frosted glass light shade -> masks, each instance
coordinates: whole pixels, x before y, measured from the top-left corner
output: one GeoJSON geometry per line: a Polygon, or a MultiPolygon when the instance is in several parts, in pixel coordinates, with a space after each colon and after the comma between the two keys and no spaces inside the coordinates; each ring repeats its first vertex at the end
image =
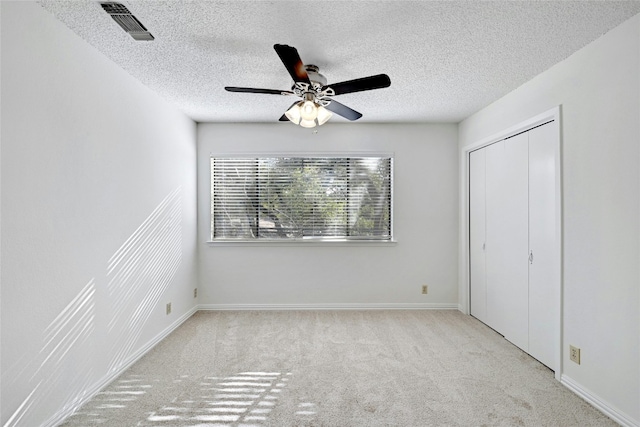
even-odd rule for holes
{"type": "Polygon", "coordinates": [[[322,125],[328,121],[332,116],[332,113],[324,107],[320,106],[318,109],[317,119],[318,125],[322,125]]]}
{"type": "Polygon", "coordinates": [[[285,116],[292,122],[295,124],[299,124],[300,123],[301,115],[301,111],[300,104],[302,103],[298,103],[294,105],[291,108],[285,112],[285,116]]]}
{"type": "Polygon", "coordinates": [[[300,109],[301,118],[304,120],[311,121],[315,120],[318,115],[318,108],[313,101],[308,100],[304,101],[300,109]]]}
{"type": "Polygon", "coordinates": [[[308,120],[302,119],[299,124],[301,126],[307,128],[312,128],[316,126],[316,121],[314,120],[308,120]]]}

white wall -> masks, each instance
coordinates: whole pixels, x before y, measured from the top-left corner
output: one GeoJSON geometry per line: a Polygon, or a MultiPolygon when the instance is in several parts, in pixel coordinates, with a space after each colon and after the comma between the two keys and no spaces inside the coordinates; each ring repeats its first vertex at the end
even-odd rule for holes
{"type": "Polygon", "coordinates": [[[198,236],[201,292],[200,303],[222,307],[255,304],[265,307],[282,305],[312,307],[373,305],[411,307],[415,305],[457,307],[458,172],[457,159],[457,126],[452,124],[432,125],[329,123],[320,128],[317,134],[289,123],[268,124],[198,124],[198,171],[199,215],[198,236]],[[357,152],[361,151],[394,152],[394,217],[395,245],[272,245],[267,246],[207,244],[210,234],[210,186],[209,163],[210,153],[321,152],[357,152]],[[421,295],[422,284],[429,284],[429,295],[421,295]]]}
{"type": "MultiPolygon", "coordinates": [[[[640,257],[640,172],[640,14],[504,97],[460,123],[459,138],[461,151],[467,146],[558,105],[562,105],[563,183],[563,278],[564,282],[563,323],[563,379],[576,390],[597,399],[617,413],[619,422],[640,425],[640,314],[639,295],[640,269],[638,261],[640,257]],[[568,361],[568,344],[581,348],[581,366],[568,361]]],[[[460,287],[461,303],[466,304],[466,279],[462,270],[460,287]]],[[[467,176],[461,170],[461,183],[467,176]]]]}
{"type": "Polygon", "coordinates": [[[196,212],[196,124],[84,42],[37,4],[30,2],[1,2],[2,100],[2,155],[1,174],[2,218],[1,333],[2,379],[1,422],[4,426],[37,426],[64,413],[78,399],[120,369],[137,352],[194,309],[196,212]],[[165,302],[173,302],[173,314],[165,316],[165,302]]]}

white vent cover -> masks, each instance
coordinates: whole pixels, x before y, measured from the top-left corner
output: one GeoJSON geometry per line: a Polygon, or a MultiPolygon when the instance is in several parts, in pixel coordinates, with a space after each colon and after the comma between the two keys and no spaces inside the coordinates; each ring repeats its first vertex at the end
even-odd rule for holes
{"type": "Polygon", "coordinates": [[[109,2],[107,3],[101,3],[102,8],[129,34],[136,40],[141,41],[150,41],[155,39],[151,34],[129,10],[122,4],[114,2],[109,2]]]}

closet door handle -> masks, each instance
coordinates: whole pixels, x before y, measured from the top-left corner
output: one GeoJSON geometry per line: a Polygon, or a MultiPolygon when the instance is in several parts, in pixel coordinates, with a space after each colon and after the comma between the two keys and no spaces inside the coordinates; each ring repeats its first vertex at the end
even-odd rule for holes
{"type": "Polygon", "coordinates": [[[486,243],[483,243],[482,248],[483,251],[486,250],[486,243]]]}
{"type": "Polygon", "coordinates": [[[533,252],[531,251],[530,250],[529,259],[530,264],[534,263],[533,262],[533,252]]]}

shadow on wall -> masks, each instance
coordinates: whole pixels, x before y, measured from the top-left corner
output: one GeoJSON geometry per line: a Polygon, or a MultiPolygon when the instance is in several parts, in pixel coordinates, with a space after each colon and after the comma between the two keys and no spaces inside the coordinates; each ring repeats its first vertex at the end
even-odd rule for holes
{"type": "Polygon", "coordinates": [[[79,293],[44,331],[43,346],[37,356],[28,361],[21,360],[2,377],[5,390],[27,388],[31,390],[29,394],[5,423],[3,427],[34,426],[42,423],[41,402],[56,402],[57,414],[69,413],[76,409],[86,398],[86,394],[96,382],[95,375],[99,375],[99,380],[103,380],[129,363],[145,325],[163,294],[172,282],[182,260],[182,213],[181,186],[167,196],[109,260],[105,277],[107,301],[99,303],[100,310],[108,310],[107,316],[110,320],[106,330],[96,329],[95,315],[96,307],[96,294],[105,295],[96,279],[91,279],[79,293]],[[109,347],[107,372],[103,373],[102,369],[94,370],[95,363],[91,356],[96,349],[104,346],[105,337],[109,347]]]}

